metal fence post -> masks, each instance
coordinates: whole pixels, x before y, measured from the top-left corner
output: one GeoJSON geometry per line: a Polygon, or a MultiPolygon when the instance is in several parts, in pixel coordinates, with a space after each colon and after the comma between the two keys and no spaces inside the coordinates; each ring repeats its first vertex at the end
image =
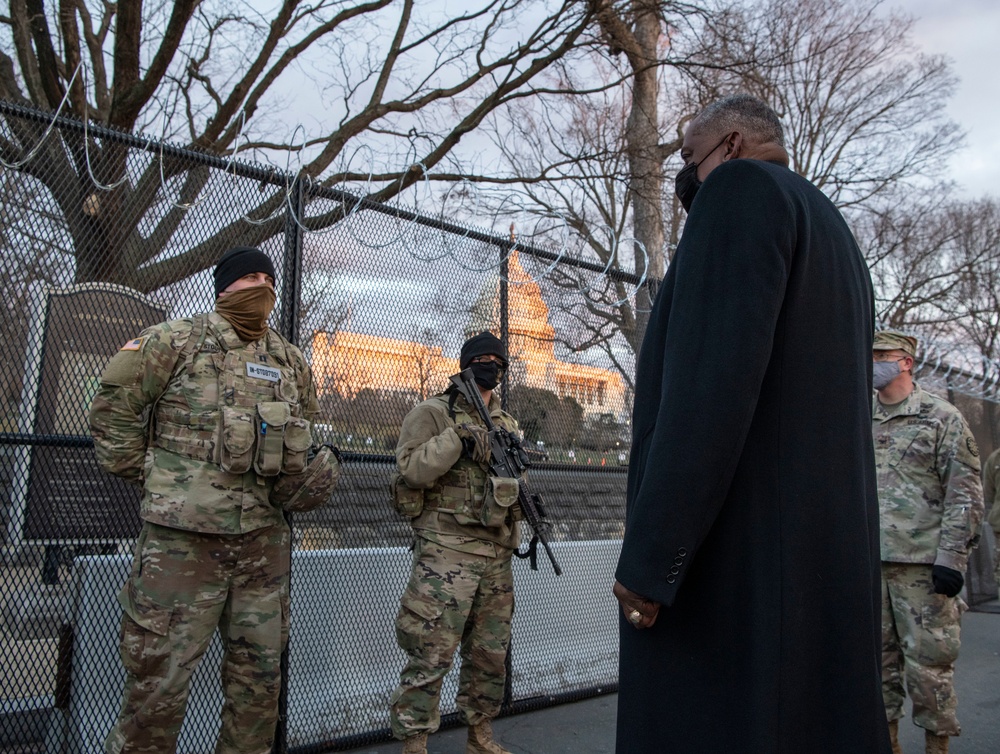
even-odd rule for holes
{"type": "MultiPolygon", "coordinates": [[[[303,181],[297,177],[290,190],[284,233],[285,245],[281,283],[282,305],[280,320],[281,333],[292,343],[298,345],[299,331],[298,305],[301,289],[303,229],[296,219],[303,217],[304,204],[303,197],[303,181]]],[[[289,653],[291,632],[289,627],[289,640],[282,652],[280,661],[281,683],[279,694],[278,720],[272,745],[272,754],[286,754],[288,726],[287,720],[288,694],[289,653]]],[[[289,530],[291,548],[292,515],[286,512],[284,516],[289,530]]],[[[291,559],[289,555],[289,594],[291,590],[291,559]]]]}

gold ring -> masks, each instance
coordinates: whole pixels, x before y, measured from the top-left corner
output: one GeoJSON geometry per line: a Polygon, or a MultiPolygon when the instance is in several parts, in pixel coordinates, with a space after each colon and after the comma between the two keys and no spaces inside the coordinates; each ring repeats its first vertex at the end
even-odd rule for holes
{"type": "Polygon", "coordinates": [[[637,610],[632,610],[628,616],[629,621],[634,625],[636,625],[640,622],[642,618],[642,614],[637,610]]]}

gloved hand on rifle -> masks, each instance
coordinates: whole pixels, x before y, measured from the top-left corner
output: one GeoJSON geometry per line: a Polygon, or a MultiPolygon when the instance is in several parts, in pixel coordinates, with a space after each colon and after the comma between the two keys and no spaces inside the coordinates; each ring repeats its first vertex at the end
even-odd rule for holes
{"type": "Polygon", "coordinates": [[[455,430],[462,441],[464,453],[473,460],[480,463],[487,464],[492,460],[489,432],[485,428],[474,424],[462,424],[456,426],[455,430]]]}

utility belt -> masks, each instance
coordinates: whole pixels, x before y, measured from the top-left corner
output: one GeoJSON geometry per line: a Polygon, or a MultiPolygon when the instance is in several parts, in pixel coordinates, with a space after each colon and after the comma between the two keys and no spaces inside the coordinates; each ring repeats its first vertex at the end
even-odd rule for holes
{"type": "Polygon", "coordinates": [[[520,520],[521,512],[517,504],[519,488],[517,479],[488,476],[476,466],[474,470],[469,468],[454,468],[441,477],[433,487],[427,490],[410,488],[399,473],[395,474],[389,488],[396,511],[409,518],[415,518],[425,510],[437,511],[454,515],[459,524],[499,527],[506,523],[508,514],[512,514],[513,520],[520,520]]]}
{"type": "Polygon", "coordinates": [[[224,406],[219,410],[199,414],[157,407],[154,443],[159,448],[196,460],[217,465],[224,471],[235,474],[242,474],[252,469],[261,477],[272,477],[280,474],[299,474],[306,468],[312,439],[309,420],[291,415],[291,404],[281,401],[265,401],[251,407],[237,406],[224,406]]]}

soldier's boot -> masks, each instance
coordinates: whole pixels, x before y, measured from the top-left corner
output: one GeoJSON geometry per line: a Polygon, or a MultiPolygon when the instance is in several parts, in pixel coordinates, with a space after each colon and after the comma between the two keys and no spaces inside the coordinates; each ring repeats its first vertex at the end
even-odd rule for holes
{"type": "Polygon", "coordinates": [[[925,748],[926,754],[948,754],[949,748],[949,736],[945,735],[941,736],[933,733],[929,730],[925,730],[925,748]]]}
{"type": "Polygon", "coordinates": [[[888,722],[889,731],[892,750],[892,754],[903,754],[898,740],[898,733],[899,719],[888,722]]]}
{"type": "Polygon", "coordinates": [[[512,754],[494,741],[490,719],[485,719],[468,728],[468,738],[466,750],[466,754],[512,754]]]}
{"type": "Polygon", "coordinates": [[[422,733],[404,739],[404,745],[402,750],[402,754],[428,754],[427,747],[428,734],[422,733]]]}

